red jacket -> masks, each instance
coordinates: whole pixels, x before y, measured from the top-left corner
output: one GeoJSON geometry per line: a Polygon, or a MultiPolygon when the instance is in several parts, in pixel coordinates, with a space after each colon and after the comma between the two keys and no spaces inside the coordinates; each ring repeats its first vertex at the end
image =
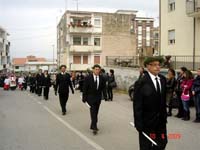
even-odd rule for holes
{"type": "Polygon", "coordinates": [[[191,90],[193,83],[193,79],[185,80],[187,79],[183,80],[182,84],[181,82],[181,87],[184,92],[184,94],[188,94],[189,93],[191,97],[192,95],[191,90]]]}

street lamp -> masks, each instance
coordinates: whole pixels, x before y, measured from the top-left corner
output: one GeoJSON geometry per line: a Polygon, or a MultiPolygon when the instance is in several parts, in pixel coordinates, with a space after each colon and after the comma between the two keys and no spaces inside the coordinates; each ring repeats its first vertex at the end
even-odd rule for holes
{"type": "Polygon", "coordinates": [[[54,51],[55,45],[54,44],[52,45],[53,49],[53,67],[54,65],[54,51]]]}

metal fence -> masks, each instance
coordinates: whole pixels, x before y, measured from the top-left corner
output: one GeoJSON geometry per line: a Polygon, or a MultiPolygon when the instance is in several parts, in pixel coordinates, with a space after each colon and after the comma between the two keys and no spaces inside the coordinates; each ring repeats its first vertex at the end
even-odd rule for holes
{"type": "MultiPolygon", "coordinates": [[[[143,62],[145,58],[146,57],[132,56],[134,57],[118,56],[107,56],[106,59],[106,65],[110,67],[127,67],[138,68],[139,66],[143,66],[143,62]]],[[[200,68],[200,56],[171,56],[170,63],[170,67],[175,68],[173,69],[178,69],[183,66],[186,67],[191,70],[198,70],[196,69],[200,68]]],[[[165,58],[164,55],[163,57],[165,58]]]]}

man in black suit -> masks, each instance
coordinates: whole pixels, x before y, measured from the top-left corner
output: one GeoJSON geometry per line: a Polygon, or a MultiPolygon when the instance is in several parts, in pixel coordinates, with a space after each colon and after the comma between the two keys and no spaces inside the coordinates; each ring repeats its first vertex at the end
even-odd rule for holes
{"type": "Polygon", "coordinates": [[[103,78],[100,74],[101,68],[99,65],[94,65],[93,70],[93,74],[88,75],[85,79],[84,81],[83,90],[83,97],[82,101],[85,103],[86,101],[90,106],[90,110],[91,122],[90,129],[93,130],[94,135],[95,133],[96,135],[99,129],[97,128],[98,116],[99,108],[101,103],[102,97],[102,92],[104,96],[105,101],[106,100],[107,100],[105,88],[106,86],[106,84],[103,78]]]}
{"type": "Polygon", "coordinates": [[[42,69],[39,69],[39,72],[36,76],[36,91],[39,97],[40,95],[41,97],[42,91],[42,86],[43,78],[42,69]]]}
{"type": "Polygon", "coordinates": [[[49,75],[47,70],[45,70],[43,76],[43,85],[42,83],[43,87],[43,95],[45,100],[48,100],[49,94],[49,90],[51,86],[51,80],[50,75],[49,75]]]}
{"type": "Polygon", "coordinates": [[[69,86],[71,89],[73,95],[74,93],[74,89],[73,91],[72,83],[70,79],[70,75],[67,73],[66,72],[66,67],[65,65],[61,65],[60,70],[61,68],[61,73],[57,74],[56,79],[55,94],[56,95],[57,95],[57,91],[58,89],[60,103],[62,111],[62,114],[65,115],[66,115],[66,104],[68,100],[69,94],[69,86]]]}
{"type": "Polygon", "coordinates": [[[160,63],[162,62],[162,58],[158,57],[148,57],[144,62],[144,64],[147,68],[147,73],[143,74],[145,75],[135,83],[133,108],[134,110],[134,118],[135,126],[138,132],[139,132],[139,136],[140,150],[164,150],[166,146],[167,142],[167,132],[166,125],[167,121],[166,100],[166,78],[163,76],[159,74],[160,70],[160,63]],[[142,134],[144,133],[157,143],[157,146],[155,145],[142,134]]]}

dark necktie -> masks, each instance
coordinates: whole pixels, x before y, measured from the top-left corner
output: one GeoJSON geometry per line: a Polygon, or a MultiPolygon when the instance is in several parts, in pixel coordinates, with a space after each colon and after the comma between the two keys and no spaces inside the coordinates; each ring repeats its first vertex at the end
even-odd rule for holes
{"type": "Polygon", "coordinates": [[[96,89],[98,89],[97,84],[97,77],[96,75],[95,85],[96,89]]]}
{"type": "Polygon", "coordinates": [[[156,83],[157,93],[160,94],[161,94],[160,86],[158,80],[157,76],[156,79],[155,77],[156,83]]]}

